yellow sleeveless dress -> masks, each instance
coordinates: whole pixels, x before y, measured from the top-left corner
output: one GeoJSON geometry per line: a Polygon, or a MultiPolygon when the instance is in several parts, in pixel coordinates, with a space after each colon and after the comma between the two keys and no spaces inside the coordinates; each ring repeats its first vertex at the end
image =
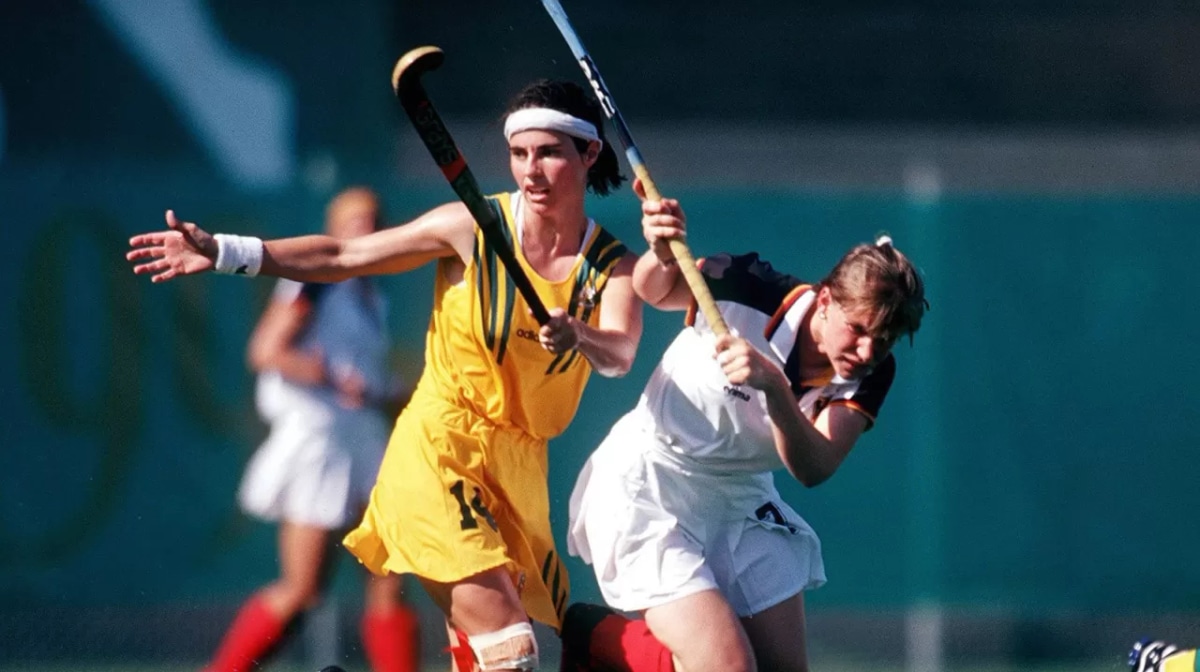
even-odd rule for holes
{"type": "MultiPolygon", "coordinates": [[[[529,616],[558,629],[568,598],[568,578],[551,535],[547,478],[547,441],[565,430],[576,411],[592,368],[587,360],[575,351],[555,355],[542,348],[537,339],[539,326],[496,255],[477,230],[473,257],[458,284],[447,281],[445,260],[438,262],[433,310],[426,339],[425,367],[412,398],[397,420],[362,523],[345,537],[344,545],[374,573],[410,573],[436,582],[451,583],[502,565],[511,572],[529,616]]],[[[598,225],[591,226],[571,274],[558,283],[538,277],[517,247],[516,257],[547,308],[562,307],[576,318],[596,327],[599,320],[599,308],[609,276],[627,250],[624,245],[598,225]]],[[[502,217],[510,244],[516,235],[512,194],[488,197],[502,217]]]]}

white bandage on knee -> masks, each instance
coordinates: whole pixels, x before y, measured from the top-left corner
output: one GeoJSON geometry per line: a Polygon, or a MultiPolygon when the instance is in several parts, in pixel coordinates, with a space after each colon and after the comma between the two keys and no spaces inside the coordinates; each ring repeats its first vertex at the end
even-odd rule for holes
{"type": "Polygon", "coordinates": [[[218,246],[218,254],[213,272],[227,274],[237,274],[251,276],[257,275],[261,269],[264,249],[263,242],[260,238],[223,234],[215,234],[214,238],[218,246]]]}
{"type": "Polygon", "coordinates": [[[529,672],[539,670],[538,647],[531,624],[527,622],[512,625],[495,632],[468,636],[468,640],[482,671],[514,669],[529,672]]]}

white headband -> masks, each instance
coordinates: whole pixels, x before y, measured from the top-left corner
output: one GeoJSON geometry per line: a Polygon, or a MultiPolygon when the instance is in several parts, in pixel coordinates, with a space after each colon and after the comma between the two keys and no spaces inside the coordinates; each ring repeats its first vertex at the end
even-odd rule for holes
{"type": "Polygon", "coordinates": [[[506,141],[517,133],[529,130],[539,130],[558,131],[573,137],[589,141],[604,142],[600,139],[596,126],[589,122],[558,110],[547,108],[525,108],[512,112],[506,119],[504,130],[506,141]]]}

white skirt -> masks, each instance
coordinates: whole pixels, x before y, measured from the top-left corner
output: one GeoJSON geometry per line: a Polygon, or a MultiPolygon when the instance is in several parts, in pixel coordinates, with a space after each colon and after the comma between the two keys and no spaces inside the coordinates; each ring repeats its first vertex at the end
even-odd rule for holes
{"type": "Polygon", "coordinates": [[[326,404],[294,403],[290,408],[272,408],[270,434],[251,458],[242,480],[238,495],[239,504],[247,513],[266,520],[292,522],[334,530],[345,528],[360,516],[368,500],[385,450],[390,428],[382,415],[370,410],[348,410],[326,404]]]}
{"type": "Polygon", "coordinates": [[[602,593],[609,606],[634,613],[710,589],[719,590],[739,616],[747,617],[761,612],[804,590],[820,587],[826,580],[819,539],[810,526],[778,496],[770,473],[714,474],[688,470],[655,446],[656,439],[628,417],[619,422],[582,469],[571,497],[568,551],[592,565],[602,593]]]}

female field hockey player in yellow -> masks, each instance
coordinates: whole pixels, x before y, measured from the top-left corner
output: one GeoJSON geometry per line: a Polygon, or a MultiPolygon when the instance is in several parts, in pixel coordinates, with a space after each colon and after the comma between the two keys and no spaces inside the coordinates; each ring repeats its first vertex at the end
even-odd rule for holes
{"type": "Polygon", "coordinates": [[[558,628],[567,602],[567,576],[551,537],[547,480],[547,440],[563,432],[575,413],[590,371],[617,377],[630,369],[642,329],[642,305],[631,285],[636,256],[584,213],[585,190],[604,195],[623,181],[615,152],[604,142],[602,112],[596,100],[574,83],[542,80],[525,87],[509,105],[505,128],[516,191],[492,197],[519,261],[553,318],[540,328],[463,204],[457,201],[433,209],[408,224],[346,241],[314,235],[274,240],[209,234],[167,211],[167,230],[132,237],[134,273],[150,274],[155,282],[204,271],[271,275],[312,282],[334,282],[361,275],[403,272],[437,260],[434,306],[427,337],[425,368],[410,402],[398,418],[364,519],[345,539],[345,546],[375,573],[415,574],[458,632],[452,649],[458,669],[533,670],[538,668],[538,652],[529,617],[558,628]]]}

